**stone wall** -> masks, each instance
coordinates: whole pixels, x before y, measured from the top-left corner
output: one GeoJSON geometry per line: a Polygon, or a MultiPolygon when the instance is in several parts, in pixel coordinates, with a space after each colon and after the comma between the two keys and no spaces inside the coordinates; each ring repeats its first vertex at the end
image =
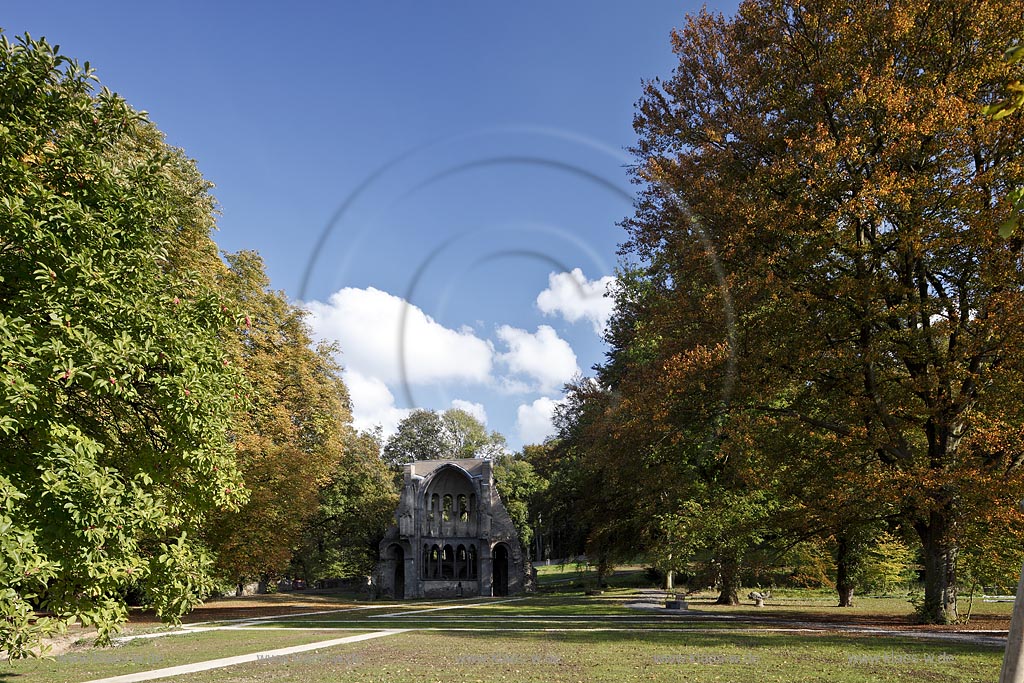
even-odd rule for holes
{"type": "Polygon", "coordinates": [[[461,593],[463,597],[514,594],[529,589],[529,564],[524,555],[514,526],[494,486],[492,464],[489,460],[427,460],[405,465],[403,485],[394,525],[388,529],[381,544],[375,579],[378,594],[387,598],[456,597],[461,593]]]}

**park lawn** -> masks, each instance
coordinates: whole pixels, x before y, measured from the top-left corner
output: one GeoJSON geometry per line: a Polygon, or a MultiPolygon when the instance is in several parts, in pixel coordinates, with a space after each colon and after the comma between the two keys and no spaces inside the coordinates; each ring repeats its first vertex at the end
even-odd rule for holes
{"type": "MultiPolygon", "coordinates": [[[[867,615],[880,621],[892,618],[894,623],[912,623],[914,609],[906,595],[856,595],[854,608],[838,608],[836,592],[825,589],[772,589],[773,596],[763,610],[756,608],[746,596],[752,590],[764,591],[765,587],[739,589],[740,600],[746,604],[738,606],[719,606],[713,604],[718,596],[717,592],[705,591],[691,595],[687,598],[693,608],[712,611],[755,615],[774,610],[780,617],[798,619],[802,616],[814,618],[821,614],[834,614],[839,621],[850,615],[867,615]]],[[[542,593],[567,595],[582,595],[584,591],[596,587],[596,571],[588,565],[565,564],[538,567],[538,587],[542,593]]],[[[968,592],[961,592],[958,607],[961,617],[970,614],[976,628],[1007,628],[1013,604],[984,602],[979,591],[972,602],[968,592]]],[[[606,576],[608,586],[600,597],[611,599],[627,596],[636,588],[658,588],[651,583],[643,565],[629,565],[616,568],[614,572],[606,576]]]]}
{"type": "Polygon", "coordinates": [[[337,621],[359,623],[366,623],[366,619],[375,615],[395,612],[393,604],[385,608],[348,608],[326,609],[321,613],[311,613],[297,612],[293,615],[283,614],[261,616],[256,613],[249,619],[236,618],[219,621],[206,621],[202,622],[203,627],[210,626],[229,626],[243,624],[248,627],[253,626],[272,626],[279,623],[296,621],[311,622],[333,622],[337,621]]]}
{"type": "MultiPolygon", "coordinates": [[[[741,605],[733,606],[716,605],[717,593],[705,592],[689,596],[687,600],[691,610],[710,613],[762,617],[794,621],[832,621],[852,624],[907,625],[914,623],[914,608],[907,598],[902,596],[869,596],[855,597],[853,608],[838,608],[836,596],[813,591],[802,592],[791,590],[772,595],[763,608],[757,608],[746,597],[747,588],[741,594],[741,605]]],[[[966,623],[950,627],[960,629],[1008,629],[1013,603],[986,603],[976,597],[970,608],[971,619],[966,623]]],[[[958,602],[958,608],[962,618],[968,614],[969,599],[962,597],[958,602]]]]}
{"type": "MultiPolygon", "coordinates": [[[[863,616],[898,625],[908,603],[896,598],[864,598],[856,609],[838,609],[826,595],[789,591],[779,596],[780,605],[727,607],[709,605],[714,595],[696,596],[693,612],[646,611],[624,608],[621,603],[638,599],[636,595],[590,597],[558,594],[532,596],[507,602],[472,599],[453,601],[362,605],[351,611],[292,617],[282,616],[255,623],[259,630],[223,630],[136,640],[117,648],[101,650],[78,649],[48,662],[23,662],[0,668],[0,682],[69,683],[342,637],[389,628],[420,630],[186,676],[181,681],[267,681],[288,678],[310,682],[343,680],[366,681],[614,681],[671,680],[704,681],[885,681],[903,678],[932,681],[994,680],[998,675],[1002,648],[891,636],[825,633],[784,633],[760,631],[788,618],[860,624],[863,616]],[[701,612],[721,619],[699,619],[701,612]],[[741,619],[721,620],[728,613],[741,619]],[[748,622],[747,614],[763,617],[748,622]]],[[[264,614],[263,604],[242,611],[254,618],[264,614]]],[[[1008,604],[982,603],[1008,614],[1008,604]]]]}
{"type": "MultiPolygon", "coordinates": [[[[857,597],[852,608],[838,608],[836,596],[824,592],[789,590],[773,595],[762,608],[756,608],[746,596],[750,589],[745,589],[740,598],[744,604],[733,606],[716,605],[717,592],[698,593],[687,598],[691,613],[743,617],[798,622],[803,621],[848,623],[852,625],[910,625],[914,623],[913,607],[905,596],[873,596],[857,597]]],[[[542,594],[511,602],[497,602],[472,608],[447,610],[437,613],[452,617],[465,617],[489,615],[548,616],[614,616],[637,615],[642,613],[625,606],[643,599],[634,589],[612,589],[599,596],[586,596],[578,591],[572,595],[564,593],[542,594]]],[[[971,622],[954,627],[960,629],[1007,629],[1013,606],[1009,603],[986,603],[976,598],[971,609],[971,622]]],[[[966,616],[969,600],[964,598],[959,601],[960,614],[966,616]]],[[[667,616],[672,613],[666,611],[653,613],[667,616]]]]}
{"type": "MultiPolygon", "coordinates": [[[[95,679],[268,650],[359,634],[371,630],[364,627],[360,630],[344,631],[298,630],[275,630],[259,631],[224,630],[177,634],[156,638],[135,639],[115,647],[93,648],[90,640],[54,658],[22,660],[9,664],[0,662],[0,681],[14,683],[78,683],[95,679]]],[[[176,679],[185,682],[188,677],[176,679]]]]}
{"type": "MultiPolygon", "coordinates": [[[[353,600],[351,593],[309,593],[295,592],[210,599],[184,617],[182,621],[189,624],[213,622],[219,623],[246,618],[337,609],[361,608],[371,604],[364,599],[360,601],[353,600]]],[[[126,633],[138,633],[164,627],[151,610],[131,608],[129,619],[123,630],[126,633]]]]}
{"type": "MultiPolygon", "coordinates": [[[[586,596],[582,594],[545,593],[518,599],[469,598],[459,601],[403,603],[392,603],[382,609],[367,608],[361,611],[332,613],[287,619],[308,626],[317,622],[332,626],[350,626],[362,619],[379,628],[421,627],[435,625],[456,626],[461,622],[505,619],[508,627],[516,627],[514,620],[531,618],[557,620],[636,620],[664,621],[694,619],[702,615],[724,618],[754,618],[753,626],[783,622],[845,623],[850,625],[910,627],[914,622],[913,608],[904,596],[858,597],[853,608],[837,608],[835,597],[823,591],[781,591],[770,599],[763,608],[755,608],[748,599],[738,606],[714,605],[717,594],[710,592],[691,595],[688,599],[691,610],[684,612],[634,610],[625,605],[646,599],[631,588],[609,591],[600,596],[586,596]]],[[[932,629],[1008,629],[1012,603],[985,603],[975,599],[970,623],[932,629]]],[[[700,621],[702,627],[726,626],[722,621],[700,621]]],[[[961,614],[967,614],[967,599],[961,601],[961,614]]]]}
{"type": "Polygon", "coordinates": [[[532,615],[541,616],[564,615],[570,616],[589,615],[615,615],[636,614],[636,612],[625,607],[626,602],[636,601],[637,593],[624,593],[613,600],[587,596],[541,595],[512,600],[506,599],[499,599],[489,602],[490,598],[482,600],[471,607],[449,609],[436,613],[451,617],[466,618],[491,615],[532,615]]]}
{"type": "Polygon", "coordinates": [[[760,626],[733,622],[706,622],[669,619],[648,619],[638,616],[631,619],[610,619],[606,618],[586,619],[532,617],[520,619],[499,617],[467,620],[455,620],[443,618],[431,619],[383,620],[370,623],[363,621],[350,621],[310,622],[295,620],[256,625],[260,628],[355,628],[371,626],[380,629],[408,629],[448,631],[509,630],[535,631],[542,630],[597,630],[604,629],[627,630],[691,630],[756,628],[760,626]]]}
{"type": "Polygon", "coordinates": [[[997,648],[890,638],[756,633],[568,632],[525,633],[500,630],[485,632],[409,632],[366,642],[348,644],[309,654],[262,661],[190,675],[189,683],[231,683],[275,681],[287,678],[312,683],[325,683],[343,680],[365,683],[416,683],[453,681],[563,683],[586,681],[617,683],[657,680],[722,681],[761,683],[784,681],[791,683],[830,681],[847,683],[904,679],[938,682],[990,681],[998,677],[1002,652],[997,648]]]}
{"type": "Polygon", "coordinates": [[[624,607],[625,603],[635,601],[638,596],[634,593],[624,593],[613,600],[582,596],[543,595],[518,598],[468,598],[458,601],[403,603],[391,603],[383,609],[366,608],[360,611],[318,614],[299,618],[304,621],[347,621],[352,618],[365,618],[374,623],[387,621],[390,617],[401,621],[439,618],[454,619],[467,619],[500,616],[540,616],[637,615],[636,611],[624,607]]]}
{"type": "MultiPolygon", "coordinates": [[[[537,567],[537,576],[538,589],[545,592],[570,592],[596,588],[597,576],[596,570],[588,566],[567,565],[551,565],[537,567]]],[[[629,565],[616,568],[612,573],[605,576],[605,582],[608,589],[648,587],[652,585],[646,569],[639,565],[629,565]]]]}

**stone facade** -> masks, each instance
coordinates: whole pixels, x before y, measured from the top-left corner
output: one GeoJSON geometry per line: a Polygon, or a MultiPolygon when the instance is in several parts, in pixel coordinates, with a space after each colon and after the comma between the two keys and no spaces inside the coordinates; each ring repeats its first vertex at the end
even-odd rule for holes
{"type": "Polygon", "coordinates": [[[404,482],[394,524],[388,529],[381,544],[375,582],[381,596],[397,599],[416,598],[505,595],[519,593],[527,588],[528,568],[514,526],[494,486],[492,461],[481,459],[423,460],[404,465],[404,482]]]}

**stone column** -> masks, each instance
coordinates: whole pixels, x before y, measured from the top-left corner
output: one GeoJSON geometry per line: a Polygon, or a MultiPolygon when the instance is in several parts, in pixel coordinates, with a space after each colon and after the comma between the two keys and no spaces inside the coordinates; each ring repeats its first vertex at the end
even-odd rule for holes
{"type": "Polygon", "coordinates": [[[414,547],[411,553],[407,553],[404,562],[405,567],[404,574],[404,593],[405,599],[420,597],[418,591],[419,577],[416,572],[417,562],[414,561],[416,551],[414,547]]]}
{"type": "Polygon", "coordinates": [[[485,597],[493,595],[493,564],[489,542],[485,539],[481,541],[479,553],[479,571],[480,595],[485,597]]]}

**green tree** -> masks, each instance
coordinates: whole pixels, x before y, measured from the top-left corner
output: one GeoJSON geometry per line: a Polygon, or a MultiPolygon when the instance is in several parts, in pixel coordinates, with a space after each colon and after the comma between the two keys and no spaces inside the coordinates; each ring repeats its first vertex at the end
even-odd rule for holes
{"type": "Polygon", "coordinates": [[[506,446],[505,437],[497,432],[487,432],[485,425],[467,411],[460,409],[448,409],[441,414],[443,439],[449,458],[453,459],[466,458],[482,458],[497,459],[505,454],[506,446]]]}
{"type": "Polygon", "coordinates": [[[61,55],[45,41],[0,39],[0,350],[0,647],[20,658],[42,637],[75,619],[97,627],[103,640],[126,618],[123,594],[129,586],[139,586],[162,618],[174,621],[209,590],[209,559],[197,540],[199,527],[209,511],[243,503],[244,491],[227,431],[243,390],[239,373],[226,363],[224,339],[234,334],[238,313],[199,273],[190,271],[191,253],[211,250],[212,200],[194,165],[178,150],[168,147],[151,123],[108,90],[93,91],[93,72],[61,55]],[[35,607],[53,615],[34,621],[35,607]]]}
{"type": "Polygon", "coordinates": [[[504,436],[497,432],[488,433],[484,425],[468,412],[460,409],[450,409],[441,413],[417,408],[399,423],[396,433],[389,438],[383,449],[383,459],[394,469],[400,468],[403,464],[417,460],[431,459],[498,458],[506,452],[506,442],[504,436]]]}
{"type": "Polygon", "coordinates": [[[536,472],[531,463],[523,457],[509,455],[496,460],[493,471],[496,486],[502,501],[517,530],[520,542],[524,550],[528,553],[534,538],[534,530],[537,518],[531,506],[536,497],[544,492],[547,484],[536,472]]]}
{"type": "Polygon", "coordinates": [[[858,566],[858,579],[865,589],[883,593],[904,592],[914,579],[914,551],[897,536],[887,532],[882,532],[871,542],[858,566]]]}
{"type": "Polygon", "coordinates": [[[383,449],[383,459],[394,469],[398,469],[404,464],[415,460],[445,458],[448,452],[448,447],[444,431],[444,425],[439,415],[433,411],[418,409],[412,412],[399,423],[396,433],[389,438],[383,449]]]}
{"type": "Polygon", "coordinates": [[[313,347],[305,311],[288,301],[283,292],[270,290],[261,258],[251,251],[227,256],[230,269],[220,280],[220,289],[248,312],[248,326],[233,340],[227,360],[241,369],[250,380],[249,409],[235,420],[232,431],[237,461],[251,498],[241,509],[212,517],[206,536],[217,553],[217,567],[225,577],[239,584],[251,579],[266,582],[281,575],[288,567],[308,520],[317,513],[319,492],[343,460],[344,440],[351,418],[348,393],[341,379],[341,370],[333,359],[333,346],[313,347]]]}
{"type": "Polygon", "coordinates": [[[572,385],[558,418],[559,447],[574,455],[589,513],[586,525],[588,553],[619,560],[645,556],[668,575],[700,567],[701,585],[718,585],[722,604],[738,603],[740,573],[749,554],[765,555],[770,544],[779,542],[779,532],[771,519],[779,514],[775,471],[764,463],[764,452],[757,447],[762,426],[748,419],[731,401],[736,397],[722,388],[731,384],[735,391],[746,391],[748,385],[729,376],[739,365],[729,353],[731,331],[715,277],[699,241],[684,253],[681,249],[664,258],[653,253],[648,273],[630,269],[618,274],[617,307],[607,337],[611,346],[607,362],[597,367],[597,378],[572,385]],[[685,278],[686,288],[673,287],[685,278]]]}
{"type": "Polygon", "coordinates": [[[535,521],[536,560],[576,557],[586,552],[585,544],[587,533],[582,505],[581,469],[576,460],[577,451],[561,448],[561,442],[550,440],[543,444],[524,446],[523,456],[533,467],[538,476],[544,483],[531,502],[530,511],[535,521]]]}
{"type": "MultiPolygon", "coordinates": [[[[708,367],[732,369],[708,382],[730,381],[729,410],[769,415],[793,430],[842,439],[843,477],[835,481],[900,501],[900,520],[922,543],[925,578],[924,618],[940,622],[956,620],[957,569],[963,534],[988,496],[972,482],[1000,478],[1021,493],[1019,458],[992,436],[997,423],[1018,431],[1020,414],[1007,398],[1018,393],[1024,352],[1021,242],[1002,240],[990,230],[1013,211],[1004,196],[1024,180],[1024,125],[1018,116],[995,122],[981,114],[1012,66],[991,57],[1022,32],[1024,19],[1011,1],[913,3],[873,1],[852,6],[830,1],[747,0],[732,20],[706,13],[693,17],[672,37],[679,64],[670,80],[649,83],[637,110],[637,180],[645,184],[626,250],[650,264],[649,278],[668,302],[703,297],[726,310],[725,362],[708,367]],[[695,251],[714,263],[700,272],[672,265],[693,263],[695,251]]],[[[700,320],[683,308],[652,344],[660,357],[671,329],[686,340],[700,320]]]]}
{"type": "Polygon", "coordinates": [[[301,544],[293,559],[294,570],[309,582],[324,578],[347,578],[369,575],[377,559],[378,545],[393,517],[398,498],[392,475],[380,457],[381,437],[379,433],[356,432],[350,429],[345,434],[343,457],[335,466],[326,484],[320,488],[316,513],[307,522],[301,544]]]}
{"type": "MultiPolygon", "coordinates": [[[[1019,79],[1010,77],[1005,84],[1003,96],[982,109],[983,113],[990,116],[997,121],[1013,114],[1024,107],[1024,86],[1019,79]]],[[[1024,218],[1024,186],[1019,186],[1010,190],[1007,194],[1007,198],[1013,208],[1012,215],[999,225],[999,232],[1002,237],[1010,237],[1020,226],[1024,218]]],[[[1008,64],[1012,65],[1024,60],[1024,43],[1017,43],[1009,47],[1004,54],[1004,61],[1008,64]]]]}
{"type": "Polygon", "coordinates": [[[566,399],[556,412],[554,421],[559,437],[551,443],[551,452],[538,469],[549,482],[547,502],[537,511],[565,535],[559,540],[576,552],[585,551],[591,564],[598,568],[599,584],[604,575],[616,562],[633,559],[654,546],[653,535],[656,525],[652,506],[661,506],[659,479],[667,482],[666,470],[650,464],[643,451],[633,450],[639,445],[621,430],[618,396],[610,389],[591,379],[581,379],[567,386],[566,399]]]}
{"type": "MultiPolygon", "coordinates": [[[[1004,87],[1005,91],[1003,96],[983,109],[983,113],[992,116],[994,120],[999,120],[1013,114],[1024,106],[1024,86],[1018,78],[1008,79],[1004,87]]],[[[1024,43],[1016,43],[1007,48],[1003,56],[1004,61],[1010,65],[1014,64],[1024,59],[1024,43]]]]}

